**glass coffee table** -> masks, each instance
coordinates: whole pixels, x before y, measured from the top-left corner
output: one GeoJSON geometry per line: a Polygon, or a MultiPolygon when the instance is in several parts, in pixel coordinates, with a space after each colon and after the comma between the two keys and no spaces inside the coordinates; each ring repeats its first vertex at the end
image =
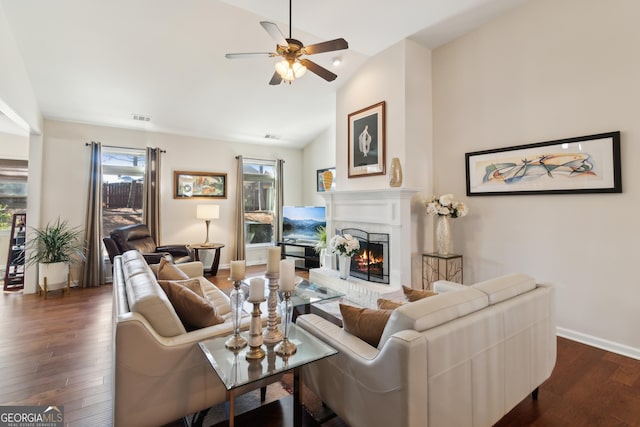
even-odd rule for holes
{"type": "Polygon", "coordinates": [[[341,298],[345,296],[345,294],[329,288],[316,284],[312,283],[305,279],[303,279],[298,284],[291,299],[294,309],[293,318],[294,322],[298,315],[311,313],[311,304],[321,303],[341,298]]]}
{"type": "MultiPolygon", "coordinates": [[[[309,282],[308,280],[298,277],[298,282],[291,298],[293,309],[292,322],[295,322],[298,315],[307,314],[314,312],[311,308],[313,304],[322,303],[333,300],[337,300],[345,296],[345,294],[327,287],[309,282]]],[[[243,307],[245,313],[250,313],[253,307],[251,304],[245,301],[243,307]]],[[[249,283],[243,282],[242,288],[246,295],[248,295],[249,283]]],[[[268,309],[266,302],[261,305],[261,313],[266,313],[268,309]]],[[[265,286],[265,299],[269,297],[268,280],[265,286]]],[[[279,303],[284,299],[280,291],[279,294],[279,303]]]]}
{"type": "MultiPolygon", "coordinates": [[[[274,350],[275,345],[263,345],[266,355],[262,360],[247,360],[245,356],[249,348],[248,346],[238,351],[229,350],[224,346],[228,336],[214,338],[198,343],[201,349],[211,365],[227,389],[227,397],[229,413],[229,426],[234,427],[234,404],[235,394],[241,386],[255,385],[254,389],[278,380],[281,374],[293,371],[294,377],[293,388],[293,413],[294,426],[301,427],[302,423],[302,408],[300,396],[301,367],[338,353],[335,349],[314,336],[292,324],[290,327],[289,340],[297,345],[297,351],[293,355],[285,357],[276,354],[274,350]]],[[[248,331],[240,334],[248,339],[248,331]]]]}

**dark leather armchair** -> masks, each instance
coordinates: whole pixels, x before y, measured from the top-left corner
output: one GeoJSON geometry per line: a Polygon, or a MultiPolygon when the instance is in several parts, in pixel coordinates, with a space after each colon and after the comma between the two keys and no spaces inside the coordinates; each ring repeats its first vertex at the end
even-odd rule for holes
{"type": "Polygon", "coordinates": [[[103,239],[111,260],[113,261],[114,256],[125,252],[129,250],[138,250],[145,258],[149,264],[154,264],[159,263],[161,258],[170,255],[173,259],[174,263],[181,263],[193,261],[192,251],[185,245],[169,245],[157,246],[154,240],[151,236],[147,226],[143,224],[136,224],[118,228],[112,231],[109,238],[103,239]],[[112,258],[112,251],[114,251],[114,255],[112,258]],[[119,252],[115,253],[116,249],[119,252]]]}

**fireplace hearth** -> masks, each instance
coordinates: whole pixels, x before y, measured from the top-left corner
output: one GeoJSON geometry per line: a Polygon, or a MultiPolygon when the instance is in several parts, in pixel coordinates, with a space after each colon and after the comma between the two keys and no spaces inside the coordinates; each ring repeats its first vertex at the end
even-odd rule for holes
{"type": "Polygon", "coordinates": [[[336,230],[338,234],[350,234],[360,242],[360,252],[351,258],[350,274],[355,277],[371,282],[385,284],[389,284],[389,234],[383,233],[370,233],[365,230],[354,228],[344,228],[341,230],[336,230]]]}

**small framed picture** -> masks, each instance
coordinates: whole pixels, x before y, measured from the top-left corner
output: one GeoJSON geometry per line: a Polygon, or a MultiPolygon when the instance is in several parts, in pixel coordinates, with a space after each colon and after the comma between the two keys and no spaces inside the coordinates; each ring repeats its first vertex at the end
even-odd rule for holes
{"type": "Polygon", "coordinates": [[[174,199],[227,199],[227,173],[203,172],[178,171],[174,171],[174,199]]]}
{"type": "Polygon", "coordinates": [[[321,169],[317,170],[317,192],[323,192],[327,191],[325,187],[325,182],[329,183],[329,180],[325,180],[325,172],[329,172],[331,174],[330,185],[329,191],[335,191],[335,187],[336,167],[331,167],[333,168],[329,168],[321,169]]]}
{"type": "Polygon", "coordinates": [[[378,103],[355,112],[348,115],[348,177],[351,178],[385,174],[385,101],[378,103]]]}

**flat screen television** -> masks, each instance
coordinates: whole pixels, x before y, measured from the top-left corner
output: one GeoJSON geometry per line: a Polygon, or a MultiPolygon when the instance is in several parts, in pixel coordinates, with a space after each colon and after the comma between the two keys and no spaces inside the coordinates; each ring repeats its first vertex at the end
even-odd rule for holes
{"type": "Polygon", "coordinates": [[[284,242],[293,243],[307,244],[314,245],[317,241],[316,233],[319,227],[326,227],[326,212],[324,206],[283,206],[283,235],[282,237],[284,242]]]}

